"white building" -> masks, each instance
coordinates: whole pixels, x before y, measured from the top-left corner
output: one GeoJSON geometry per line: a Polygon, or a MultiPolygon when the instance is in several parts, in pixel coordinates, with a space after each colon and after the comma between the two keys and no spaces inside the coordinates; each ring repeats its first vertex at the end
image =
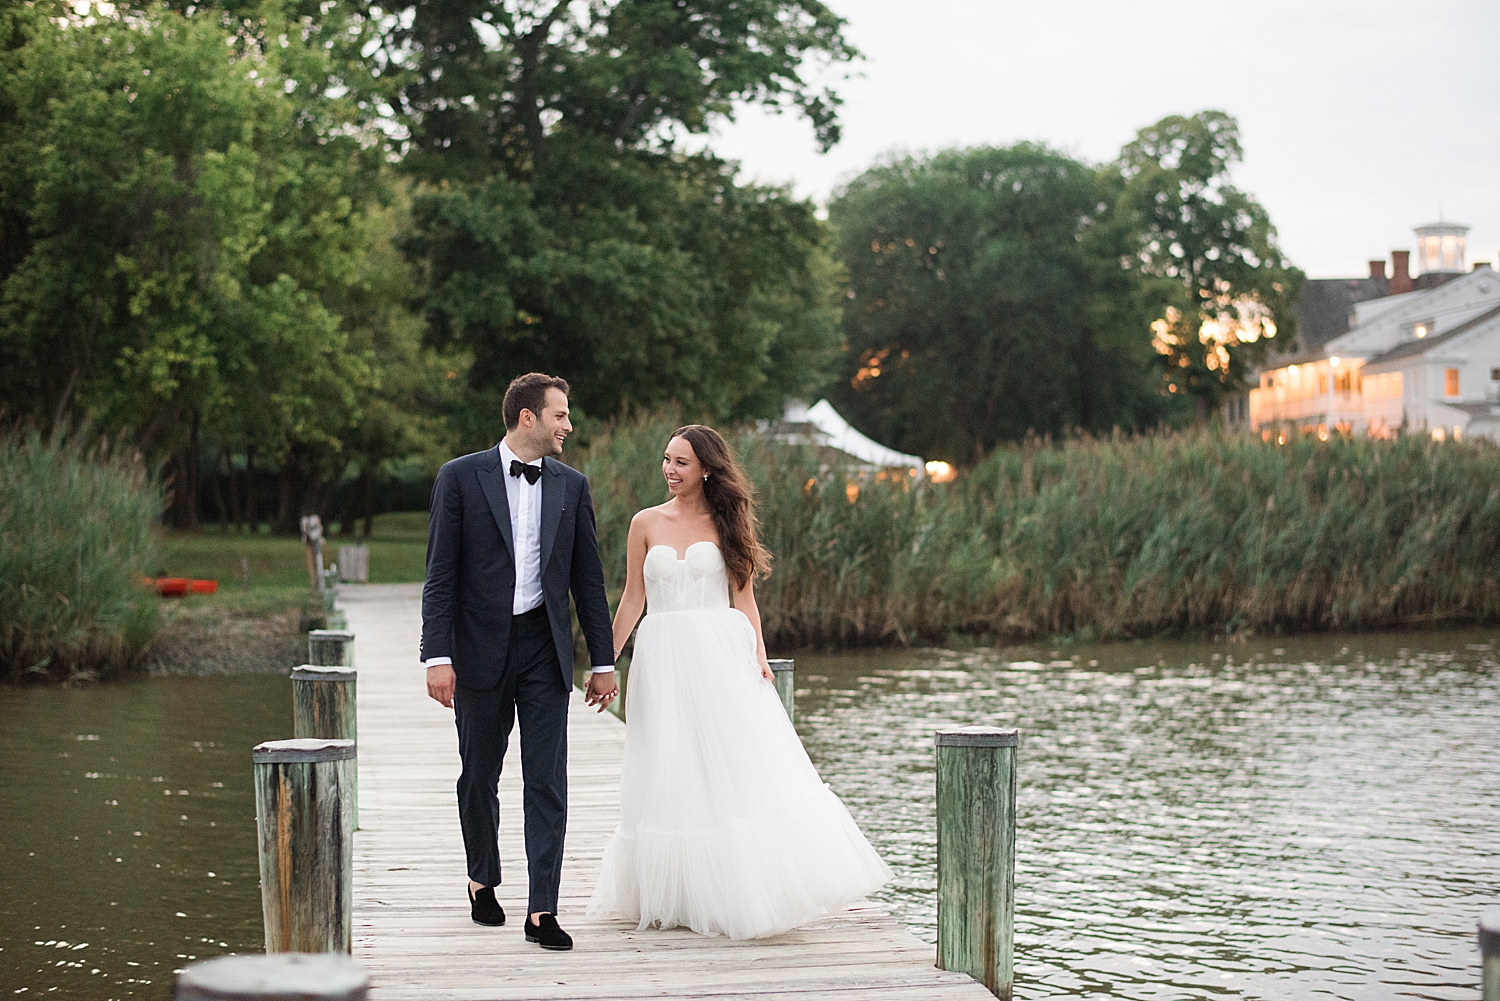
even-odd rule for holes
{"type": "MultiPolygon", "coordinates": [[[[1274,427],[1323,435],[1335,432],[1389,435],[1403,427],[1440,437],[1479,434],[1500,438],[1500,278],[1486,261],[1464,274],[1464,226],[1439,223],[1418,228],[1418,260],[1423,272],[1419,279],[1394,286],[1412,290],[1352,303],[1348,330],[1299,355],[1278,359],[1259,373],[1259,386],[1249,392],[1249,426],[1267,436],[1274,427]]],[[[1398,274],[1404,278],[1405,260],[1398,260],[1398,274]]]]}

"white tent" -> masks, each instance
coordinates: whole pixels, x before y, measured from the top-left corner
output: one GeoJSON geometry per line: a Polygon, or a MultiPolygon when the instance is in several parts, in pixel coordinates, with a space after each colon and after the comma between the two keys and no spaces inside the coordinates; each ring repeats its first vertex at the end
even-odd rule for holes
{"type": "Polygon", "coordinates": [[[874,441],[853,428],[834,408],[827,400],[821,400],[809,408],[797,401],[789,402],[784,419],[787,424],[811,424],[819,433],[819,443],[845,452],[870,465],[882,468],[903,467],[915,469],[919,478],[924,473],[924,462],[920,457],[899,452],[874,441]]]}

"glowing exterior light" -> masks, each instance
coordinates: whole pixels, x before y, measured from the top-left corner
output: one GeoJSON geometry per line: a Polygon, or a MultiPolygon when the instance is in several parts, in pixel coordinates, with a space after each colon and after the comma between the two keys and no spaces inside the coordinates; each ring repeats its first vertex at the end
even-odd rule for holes
{"type": "Polygon", "coordinates": [[[935,460],[926,462],[924,466],[926,473],[933,483],[947,483],[956,479],[956,471],[948,462],[935,460]]]}
{"type": "Polygon", "coordinates": [[[1422,339],[1426,337],[1429,331],[1427,324],[1423,323],[1421,324],[1417,324],[1414,329],[1414,334],[1417,339],[1422,339]]]}
{"type": "Polygon", "coordinates": [[[1336,368],[1340,366],[1341,360],[1338,356],[1334,356],[1329,359],[1331,367],[1336,368]]]}

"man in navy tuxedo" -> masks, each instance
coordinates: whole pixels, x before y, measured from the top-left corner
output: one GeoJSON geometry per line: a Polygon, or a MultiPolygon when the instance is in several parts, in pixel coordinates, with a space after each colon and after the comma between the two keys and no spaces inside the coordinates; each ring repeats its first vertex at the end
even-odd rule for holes
{"type": "Polygon", "coordinates": [[[431,498],[421,653],[429,696],[455,711],[462,768],[456,791],[467,859],[472,920],[501,926],[506,919],[493,890],[500,882],[498,780],[513,724],[519,716],[524,795],[524,831],[530,881],[525,938],[547,949],[570,950],[573,944],[556,919],[566,820],[568,700],[572,689],[573,643],[569,603],[571,593],[592,661],[585,701],[602,709],[617,696],[611,626],[587,478],[556,459],[571,429],[565,380],[532,372],[512,381],[502,403],[507,435],[496,447],[451,460],[438,473],[431,498]]]}

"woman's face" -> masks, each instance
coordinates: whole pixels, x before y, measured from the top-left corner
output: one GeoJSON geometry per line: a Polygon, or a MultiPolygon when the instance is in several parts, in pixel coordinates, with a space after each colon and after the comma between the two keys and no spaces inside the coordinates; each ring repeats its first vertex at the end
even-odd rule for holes
{"type": "Polygon", "coordinates": [[[703,490],[704,471],[690,443],[684,437],[674,437],[669,442],[664,452],[662,470],[671,496],[675,498],[692,497],[703,490]]]}

